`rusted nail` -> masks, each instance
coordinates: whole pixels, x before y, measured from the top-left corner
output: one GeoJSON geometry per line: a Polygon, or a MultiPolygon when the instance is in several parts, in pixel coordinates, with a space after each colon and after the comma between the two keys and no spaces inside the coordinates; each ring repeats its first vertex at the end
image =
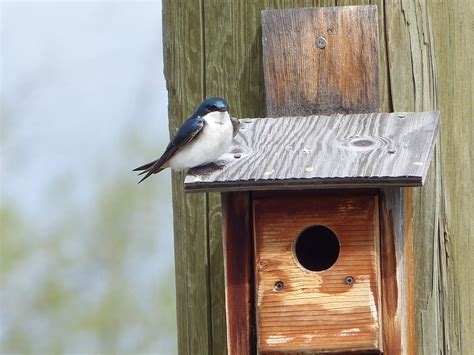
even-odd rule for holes
{"type": "Polygon", "coordinates": [[[322,49],[324,49],[326,47],[327,43],[326,39],[323,37],[318,37],[316,40],[316,44],[317,48],[322,49]]]}

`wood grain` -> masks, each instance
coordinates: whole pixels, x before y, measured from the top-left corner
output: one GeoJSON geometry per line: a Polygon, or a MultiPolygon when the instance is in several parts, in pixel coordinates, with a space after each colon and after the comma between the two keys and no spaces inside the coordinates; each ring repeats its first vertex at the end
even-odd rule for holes
{"type": "Polygon", "coordinates": [[[412,204],[411,191],[407,189],[388,188],[390,189],[383,189],[380,198],[380,212],[382,275],[383,335],[385,350],[390,354],[415,354],[414,318],[415,310],[414,306],[413,279],[414,274],[413,265],[414,261],[413,256],[412,204]]]}
{"type": "MultiPolygon", "coordinates": [[[[408,36],[399,38],[390,36],[391,51],[401,47],[405,49],[402,54],[407,56],[413,64],[409,70],[412,74],[411,83],[416,94],[395,100],[395,107],[412,107],[441,110],[443,116],[441,135],[435,158],[435,165],[426,188],[414,192],[415,275],[417,318],[417,354],[471,354],[474,348],[474,273],[465,271],[474,269],[474,244],[471,239],[474,234],[474,164],[473,145],[474,139],[473,70],[474,47],[471,40],[474,36],[474,28],[472,24],[473,3],[469,0],[452,2],[417,2],[392,9],[392,17],[398,17],[401,11],[408,17],[405,22],[394,22],[390,34],[398,24],[400,31],[408,32],[408,36]]],[[[396,76],[402,69],[397,66],[393,69],[394,89],[398,90],[402,83],[396,76]]]]}
{"type": "Polygon", "coordinates": [[[253,269],[253,243],[251,223],[251,210],[249,193],[241,192],[222,193],[223,220],[225,283],[227,331],[227,349],[230,354],[255,354],[255,331],[253,269]]]}
{"type": "Polygon", "coordinates": [[[255,198],[253,203],[254,209],[256,297],[257,303],[258,343],[260,351],[281,351],[380,350],[382,346],[380,320],[380,299],[378,199],[376,194],[347,196],[278,197],[255,198]],[[335,264],[325,271],[311,272],[303,269],[296,260],[292,248],[295,239],[303,230],[312,225],[322,225],[331,229],[339,240],[340,252],[335,264]],[[284,283],[283,291],[275,291],[274,286],[278,280],[284,283]],[[352,276],[355,281],[351,286],[345,283],[345,276],[352,276]]]}
{"type": "MultiPolygon", "coordinates": [[[[209,316],[211,311],[209,294],[208,241],[207,199],[205,194],[186,195],[183,188],[184,174],[173,174],[173,199],[176,293],[178,350],[179,354],[208,354],[211,347],[211,320],[209,316]]],[[[189,28],[200,28],[200,7],[198,2],[177,3],[169,0],[164,0],[163,7],[164,71],[167,82],[169,106],[168,107],[170,136],[174,136],[178,128],[202,98],[202,65],[201,61],[203,46],[199,31],[189,31],[189,28]],[[187,21],[175,21],[178,17],[187,21]]]]}
{"type": "MultiPolygon", "coordinates": [[[[442,111],[443,119],[440,141],[424,189],[414,189],[414,222],[417,347],[417,354],[453,353],[468,354],[474,347],[474,309],[469,301],[473,299],[474,273],[464,272],[473,268],[473,244],[469,238],[474,234],[473,203],[474,198],[472,150],[467,142],[473,142],[472,80],[468,68],[472,67],[473,47],[471,43],[473,28],[469,25],[471,0],[462,0],[454,2],[390,1],[372,0],[378,6],[380,45],[380,93],[383,111],[442,111]]],[[[173,133],[204,95],[200,88],[214,82],[207,95],[221,94],[230,101],[233,114],[240,117],[262,117],[264,113],[260,11],[266,8],[334,5],[336,1],[280,1],[256,0],[248,2],[205,0],[205,24],[200,21],[199,2],[181,2],[163,1],[165,72],[168,87],[170,122],[170,133],[173,133]],[[203,58],[200,38],[205,28],[206,57],[212,52],[212,63],[203,58]],[[203,83],[203,71],[207,73],[207,83],[203,83]],[[223,72],[230,80],[221,80],[223,72]],[[201,61],[207,66],[204,70],[201,61]]],[[[207,227],[206,203],[204,195],[185,196],[182,190],[183,176],[177,174],[173,183],[176,258],[179,354],[222,353],[209,342],[222,344],[225,340],[214,337],[207,318],[222,317],[217,310],[211,315],[204,317],[208,283],[203,282],[206,268],[196,266],[192,261],[205,265],[205,229],[215,228],[216,222],[207,227]],[[198,246],[185,242],[187,237],[199,240],[198,246]]],[[[367,4],[367,0],[352,0],[336,3],[354,5],[367,4]]]]}
{"type": "Polygon", "coordinates": [[[225,273],[223,265],[223,234],[222,229],[223,223],[221,204],[221,193],[208,193],[208,215],[209,261],[209,280],[211,331],[212,337],[210,346],[212,347],[211,354],[224,354],[227,346],[226,341],[226,327],[225,304],[225,297],[224,293],[225,285],[225,273]]]}
{"type": "Polygon", "coordinates": [[[218,163],[220,167],[213,169],[194,169],[189,172],[185,181],[185,189],[189,191],[217,191],[250,190],[284,188],[310,188],[338,186],[350,187],[361,186],[421,186],[427,173],[439,125],[439,112],[403,113],[382,113],[322,116],[267,118],[249,120],[243,119],[241,125],[241,132],[234,140],[231,152],[218,163]]]}
{"type": "Polygon", "coordinates": [[[262,12],[262,28],[266,101],[268,106],[267,115],[274,117],[283,116],[309,115],[316,113],[323,114],[379,111],[378,68],[378,35],[376,6],[369,6],[292,9],[283,11],[271,10],[262,12]],[[315,44],[318,37],[324,38],[326,42],[325,48],[319,49],[315,44]]]}
{"type": "Polygon", "coordinates": [[[470,354],[474,348],[474,308],[471,303],[474,298],[474,273],[464,272],[474,268],[474,245],[471,237],[474,233],[473,204],[474,159],[472,152],[473,132],[473,91],[472,70],[474,54],[474,47],[471,40],[474,35],[474,27],[468,24],[472,22],[472,0],[450,1],[398,1],[380,2],[379,9],[383,9],[384,16],[380,24],[384,29],[385,37],[387,77],[389,82],[389,88],[384,96],[385,110],[440,110],[443,116],[442,125],[431,168],[423,189],[413,189],[413,215],[416,327],[416,354],[470,354]]]}

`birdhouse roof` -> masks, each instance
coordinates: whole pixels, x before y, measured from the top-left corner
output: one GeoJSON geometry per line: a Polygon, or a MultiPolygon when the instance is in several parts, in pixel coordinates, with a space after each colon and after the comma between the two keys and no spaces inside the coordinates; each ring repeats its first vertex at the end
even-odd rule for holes
{"type": "Polygon", "coordinates": [[[186,191],[239,191],[345,187],[419,186],[423,184],[428,170],[439,126],[439,112],[419,112],[415,113],[400,112],[396,113],[379,113],[320,116],[242,119],[240,130],[234,139],[230,152],[213,164],[189,170],[184,183],[186,191]]]}

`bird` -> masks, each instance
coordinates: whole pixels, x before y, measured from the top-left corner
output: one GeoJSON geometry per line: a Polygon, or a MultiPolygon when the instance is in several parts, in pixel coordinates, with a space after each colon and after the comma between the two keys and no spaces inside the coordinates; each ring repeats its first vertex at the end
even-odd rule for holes
{"type": "Polygon", "coordinates": [[[175,171],[180,171],[199,166],[208,164],[217,160],[218,158],[229,150],[233,138],[238,132],[240,125],[239,120],[230,117],[229,108],[227,101],[219,97],[211,97],[204,100],[185,122],[181,125],[173,139],[169,143],[161,157],[153,161],[133,169],[133,171],[141,171],[138,175],[147,174],[137,183],[140,183],[152,175],[157,173],[169,167],[175,171]]]}

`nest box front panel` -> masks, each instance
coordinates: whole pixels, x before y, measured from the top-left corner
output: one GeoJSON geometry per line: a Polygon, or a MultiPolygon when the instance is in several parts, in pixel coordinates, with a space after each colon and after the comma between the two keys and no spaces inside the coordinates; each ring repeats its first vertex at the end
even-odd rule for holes
{"type": "Polygon", "coordinates": [[[253,202],[254,216],[256,304],[258,348],[262,351],[333,351],[356,350],[381,350],[379,239],[378,210],[378,198],[376,194],[364,195],[342,196],[272,197],[256,197],[253,202]]]}

